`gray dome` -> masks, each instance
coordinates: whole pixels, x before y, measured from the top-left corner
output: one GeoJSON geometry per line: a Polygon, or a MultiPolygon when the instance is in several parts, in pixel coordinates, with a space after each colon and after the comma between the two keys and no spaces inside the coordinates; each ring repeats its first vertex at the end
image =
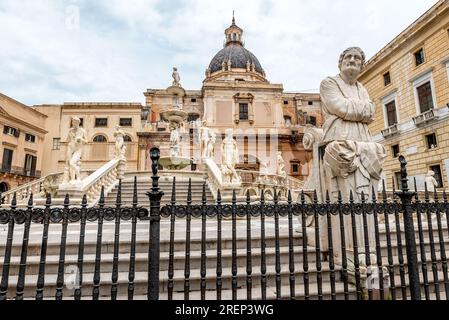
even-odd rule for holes
{"type": "Polygon", "coordinates": [[[222,66],[223,60],[226,64],[230,58],[232,64],[232,68],[238,68],[247,69],[247,61],[254,62],[256,71],[261,74],[263,73],[263,69],[261,65],[256,56],[239,44],[228,44],[225,48],[218,52],[212,60],[209,66],[210,72],[213,73],[222,70],[222,66]]]}

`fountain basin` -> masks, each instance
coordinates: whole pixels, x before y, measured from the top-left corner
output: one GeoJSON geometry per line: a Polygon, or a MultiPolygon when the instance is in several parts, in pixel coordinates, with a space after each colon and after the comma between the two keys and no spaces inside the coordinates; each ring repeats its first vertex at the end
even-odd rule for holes
{"type": "Polygon", "coordinates": [[[179,157],[161,157],[159,161],[159,163],[164,169],[169,170],[181,170],[191,165],[191,159],[187,158],[179,157]]]}

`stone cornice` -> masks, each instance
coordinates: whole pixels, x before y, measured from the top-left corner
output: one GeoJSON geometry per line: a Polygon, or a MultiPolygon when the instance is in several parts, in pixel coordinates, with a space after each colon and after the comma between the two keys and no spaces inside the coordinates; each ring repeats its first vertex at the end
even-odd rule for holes
{"type": "Polygon", "coordinates": [[[404,43],[408,43],[411,37],[415,36],[419,32],[431,22],[438,17],[439,17],[448,10],[449,6],[449,0],[440,0],[431,8],[396,37],[382,49],[377,53],[366,63],[363,71],[359,77],[359,79],[364,77],[373,68],[382,60],[391,54],[397,49],[401,47],[404,43]]]}

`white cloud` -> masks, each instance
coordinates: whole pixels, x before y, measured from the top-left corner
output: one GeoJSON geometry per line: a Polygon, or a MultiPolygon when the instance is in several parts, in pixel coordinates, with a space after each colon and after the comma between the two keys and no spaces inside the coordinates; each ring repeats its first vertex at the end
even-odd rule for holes
{"type": "Polygon", "coordinates": [[[142,93],[146,88],[165,88],[171,83],[171,68],[175,65],[179,68],[183,85],[189,89],[200,89],[205,70],[213,56],[222,48],[225,28],[231,23],[232,10],[236,11],[237,24],[245,30],[246,47],[258,57],[271,82],[284,84],[285,91],[316,89],[323,77],[337,72],[337,59],[341,50],[350,45],[357,45],[363,48],[369,57],[373,55],[434,4],[437,0],[367,0],[362,2],[354,0],[309,0],[215,1],[99,0],[95,1],[81,0],[62,1],[52,0],[2,0],[0,4],[0,41],[3,45],[0,51],[0,91],[28,104],[59,103],[66,101],[144,101],[142,93]],[[74,9],[79,9],[79,28],[76,17],[74,9]]]}

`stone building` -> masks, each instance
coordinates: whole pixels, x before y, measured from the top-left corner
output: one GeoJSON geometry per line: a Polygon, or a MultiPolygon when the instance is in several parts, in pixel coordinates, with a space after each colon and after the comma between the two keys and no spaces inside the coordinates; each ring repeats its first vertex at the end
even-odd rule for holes
{"type": "Polygon", "coordinates": [[[2,131],[0,141],[0,159],[1,163],[0,172],[0,192],[4,192],[35,179],[41,176],[41,170],[44,159],[44,145],[47,135],[47,131],[45,130],[46,116],[19,102],[0,93],[0,127],[2,131]]]}
{"type": "MultiPolygon", "coordinates": [[[[5,163],[22,172],[24,157],[27,152],[38,158],[31,167],[44,176],[62,173],[65,167],[68,132],[71,126],[71,118],[75,116],[81,119],[81,126],[86,130],[88,143],[81,158],[84,176],[104,165],[113,157],[115,146],[114,134],[116,125],[120,125],[126,134],[127,158],[126,171],[130,172],[150,170],[149,150],[153,147],[160,147],[163,154],[168,153],[170,136],[169,123],[160,117],[162,112],[176,103],[190,114],[182,130],[184,138],[188,140],[186,153],[193,164],[200,164],[201,158],[199,147],[199,127],[204,125],[217,132],[215,150],[219,150],[226,129],[233,129],[241,155],[238,169],[258,171],[262,160],[276,173],[277,153],[281,150],[285,163],[285,171],[291,176],[303,181],[308,176],[312,153],[304,150],[302,142],[303,133],[306,126],[319,126],[323,123],[319,94],[303,93],[285,93],[282,85],[270,83],[257,57],[244,47],[242,28],[238,27],[233,19],[231,26],[225,30],[226,41],[223,49],[218,52],[207,68],[202,88],[197,90],[186,90],[179,85],[175,89],[176,96],[169,89],[149,89],[144,92],[145,104],[135,103],[96,103],[92,102],[26,106],[2,95],[2,119],[9,119],[3,110],[21,119],[29,119],[28,122],[5,121],[5,126],[19,129],[21,134],[18,138],[5,134],[1,148],[16,148],[12,164],[4,155],[5,163]],[[35,137],[36,143],[22,141],[28,132],[35,137]],[[21,142],[25,144],[22,150],[21,142]]],[[[10,172],[3,174],[1,181],[6,189],[29,180],[10,172]]],[[[215,160],[220,161],[218,152],[215,160]]]]}
{"type": "Polygon", "coordinates": [[[407,158],[409,175],[417,178],[418,189],[423,189],[425,176],[429,170],[434,171],[436,180],[441,188],[449,189],[449,29],[449,7],[447,1],[441,0],[369,60],[359,79],[367,88],[377,108],[376,120],[370,127],[375,140],[385,145],[388,157],[385,163],[384,173],[388,186],[392,188],[392,177],[398,181],[398,157],[401,153],[407,158]]]}
{"type": "MultiPolygon", "coordinates": [[[[282,84],[273,84],[268,81],[267,76],[257,57],[246,48],[243,39],[243,30],[237,26],[234,18],[231,26],[225,30],[225,47],[215,55],[206,70],[202,90],[181,90],[178,98],[189,115],[189,126],[183,129],[190,141],[191,148],[187,152],[194,162],[200,161],[200,155],[194,150],[198,143],[197,130],[202,124],[219,134],[215,147],[217,151],[220,147],[220,142],[227,129],[232,129],[236,138],[241,155],[239,169],[258,171],[263,160],[274,171],[277,152],[281,150],[286,166],[286,170],[289,175],[304,179],[309,173],[308,163],[311,159],[311,153],[305,152],[301,140],[306,125],[319,126],[323,123],[319,94],[293,93],[285,93],[282,84]]],[[[156,146],[164,150],[168,149],[167,142],[169,138],[167,124],[161,117],[161,113],[172,107],[173,97],[166,89],[150,89],[145,92],[147,108],[150,112],[148,122],[153,124],[149,132],[139,133],[139,145],[146,147],[140,149],[142,162],[150,147],[156,146]]],[[[219,155],[215,159],[219,162],[219,155]]]]}

